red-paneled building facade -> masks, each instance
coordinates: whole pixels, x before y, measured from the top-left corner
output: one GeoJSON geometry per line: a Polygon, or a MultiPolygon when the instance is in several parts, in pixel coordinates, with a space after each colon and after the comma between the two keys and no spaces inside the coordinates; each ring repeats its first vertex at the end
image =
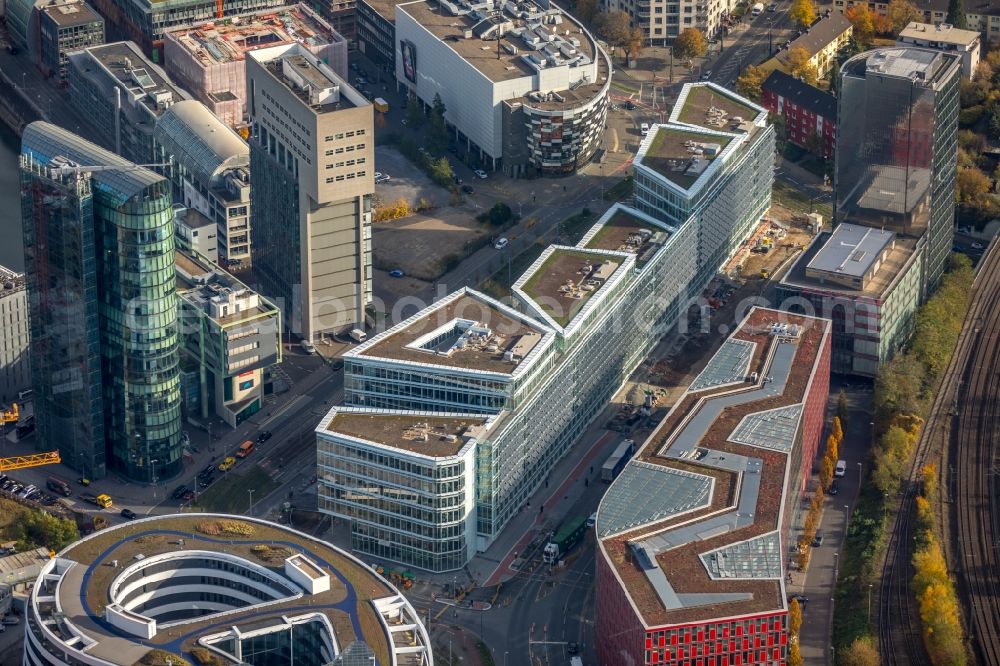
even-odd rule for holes
{"type": "Polygon", "coordinates": [[[774,70],[761,86],[761,104],[772,113],[784,118],[787,140],[794,144],[811,150],[815,148],[822,150],[822,158],[833,159],[836,136],[837,100],[833,95],[808,84],[779,70],[774,70]]]}
{"type": "MultiPolygon", "coordinates": [[[[746,349],[754,345],[746,366],[748,374],[706,384],[702,377],[732,366],[733,347],[721,350],[653,432],[603,498],[596,523],[599,550],[596,567],[597,636],[599,663],[668,666],[724,666],[765,665],[785,666],[788,653],[788,614],[785,584],[792,525],[819,449],[829,392],[831,327],[827,320],[757,308],[751,311],[730,338],[746,349]],[[615,514],[629,496],[629,465],[649,470],[661,465],[697,475],[700,460],[709,474],[714,447],[727,452],[728,456],[762,461],[760,488],[752,524],[739,523],[715,537],[705,537],[714,529],[712,522],[727,508],[743,507],[743,487],[755,485],[740,479],[731,485],[724,476],[717,477],[703,516],[687,508],[671,519],[658,518],[642,526],[629,521],[623,531],[615,532],[615,514]],[[755,577],[712,576],[705,554],[736,544],[770,538],[780,534],[780,567],[772,560],[764,573],[755,577]],[[752,396],[735,407],[731,403],[697,439],[697,455],[675,455],[687,445],[683,431],[696,421],[698,410],[711,410],[714,397],[752,396]],[[759,437],[754,445],[737,446],[750,440],[743,424],[752,419],[766,424],[760,433],[774,434],[773,424],[795,418],[794,427],[786,427],[781,446],[772,446],[759,437]],[[711,598],[739,590],[730,601],[716,602],[711,598]],[[669,544],[657,552],[656,538],[665,537],[669,544]],[[692,534],[691,543],[679,543],[681,534],[692,534]],[[759,386],[760,400],[751,398],[759,386]],[[718,492],[727,503],[715,502],[718,492]],[[768,386],[782,389],[778,396],[768,386]]],[[[655,496],[646,480],[643,492],[655,496]]]]}

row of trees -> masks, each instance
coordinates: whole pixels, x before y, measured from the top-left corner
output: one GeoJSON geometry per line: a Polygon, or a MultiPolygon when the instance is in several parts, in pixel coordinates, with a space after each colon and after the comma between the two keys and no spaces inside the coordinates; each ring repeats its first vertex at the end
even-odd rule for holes
{"type": "Polygon", "coordinates": [[[800,649],[800,633],[802,621],[802,610],[798,599],[793,599],[789,604],[789,641],[788,666],[802,666],[803,662],[800,649]]]}
{"type": "Polygon", "coordinates": [[[608,12],[600,11],[597,0],[577,0],[574,9],[576,15],[584,22],[591,25],[594,29],[610,46],[623,49],[629,61],[640,53],[645,43],[645,33],[641,27],[632,26],[628,14],[621,11],[614,11],[608,12]]]}
{"type": "Polygon", "coordinates": [[[994,49],[984,56],[972,80],[962,80],[960,92],[959,142],[956,196],[960,217],[974,224],[997,217],[1000,213],[1000,203],[993,191],[995,187],[994,181],[1000,181],[1000,169],[994,171],[992,163],[983,153],[989,141],[1000,141],[1000,49],[994,49]]]}
{"type": "Polygon", "coordinates": [[[0,500],[0,509],[10,522],[0,530],[0,539],[7,541],[16,541],[18,550],[23,551],[43,547],[58,551],[80,538],[78,528],[74,520],[57,517],[45,511],[28,508],[8,500],[0,500]]]}
{"type": "Polygon", "coordinates": [[[812,544],[816,536],[822,516],[823,503],[827,492],[833,480],[834,469],[839,455],[839,447],[844,435],[840,417],[835,415],[825,446],[823,457],[820,464],[820,482],[812,498],[804,521],[803,530],[798,543],[798,564],[800,569],[804,570],[808,565],[812,544]]]}
{"type": "Polygon", "coordinates": [[[913,558],[915,573],[912,585],[918,602],[925,646],[933,666],[965,666],[967,659],[956,591],[953,582],[949,576],[943,550],[937,537],[937,528],[933,505],[938,501],[937,468],[933,465],[927,465],[921,470],[922,490],[916,501],[918,533],[916,537],[918,546],[913,558]]]}

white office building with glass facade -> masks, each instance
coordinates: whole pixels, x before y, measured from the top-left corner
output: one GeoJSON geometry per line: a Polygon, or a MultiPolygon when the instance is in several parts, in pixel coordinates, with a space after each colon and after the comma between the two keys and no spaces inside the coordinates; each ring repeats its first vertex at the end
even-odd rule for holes
{"type": "Polygon", "coordinates": [[[514,286],[516,309],[470,289],[457,291],[345,354],[345,404],[331,410],[317,428],[320,510],[351,521],[353,549],[369,555],[433,571],[460,569],[475,553],[486,549],[598,414],[642,359],[679,317],[696,267],[694,226],[677,230],[640,212],[616,204],[575,246],[550,246],[514,286]]]}
{"type": "Polygon", "coordinates": [[[697,227],[698,268],[695,283],[706,284],[742,245],[770,207],[774,173],[775,133],[767,118],[767,110],[714,83],[685,84],[666,124],[653,126],[641,144],[634,162],[635,179],[634,192],[636,207],[658,219],[679,227],[690,225],[697,227]]]}

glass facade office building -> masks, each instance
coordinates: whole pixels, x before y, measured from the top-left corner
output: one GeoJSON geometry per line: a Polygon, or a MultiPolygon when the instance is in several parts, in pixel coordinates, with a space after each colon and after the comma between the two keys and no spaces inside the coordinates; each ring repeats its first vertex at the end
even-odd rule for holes
{"type": "Polygon", "coordinates": [[[835,221],[891,230],[901,235],[920,239],[925,253],[923,287],[925,297],[938,283],[953,243],[954,223],[954,201],[957,155],[957,130],[961,60],[957,55],[926,49],[908,47],[881,49],[858,55],[843,64],[838,118],[835,181],[835,221]]]}
{"type": "Polygon", "coordinates": [[[136,481],[149,482],[176,475],[181,470],[180,399],[171,183],[55,126],[37,121],[26,128],[22,142],[21,181],[26,263],[31,298],[32,354],[36,417],[42,448],[59,448],[65,461],[86,476],[99,479],[111,470],[136,481]],[[60,170],[64,165],[114,167],[122,169],[60,170]]]}

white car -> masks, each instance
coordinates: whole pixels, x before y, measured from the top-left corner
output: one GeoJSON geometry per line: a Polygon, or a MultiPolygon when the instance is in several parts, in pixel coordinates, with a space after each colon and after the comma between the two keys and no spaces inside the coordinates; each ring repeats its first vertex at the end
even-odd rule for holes
{"type": "Polygon", "coordinates": [[[973,242],[971,245],[972,248],[976,250],[980,250],[984,249],[984,245],[981,243],[977,242],[973,242]]]}
{"type": "Polygon", "coordinates": [[[501,250],[505,248],[509,244],[509,240],[504,237],[500,237],[494,244],[494,248],[497,250],[501,250]]]}
{"type": "Polygon", "coordinates": [[[380,174],[375,176],[374,182],[377,184],[388,182],[392,178],[387,174],[380,174]]]}
{"type": "Polygon", "coordinates": [[[479,178],[482,179],[486,179],[489,175],[484,171],[480,169],[478,169],[474,171],[474,175],[479,178]]]}
{"type": "Polygon", "coordinates": [[[649,124],[644,122],[645,123],[641,123],[641,128],[640,126],[641,134],[644,137],[648,135],[650,128],[649,124]]]}

